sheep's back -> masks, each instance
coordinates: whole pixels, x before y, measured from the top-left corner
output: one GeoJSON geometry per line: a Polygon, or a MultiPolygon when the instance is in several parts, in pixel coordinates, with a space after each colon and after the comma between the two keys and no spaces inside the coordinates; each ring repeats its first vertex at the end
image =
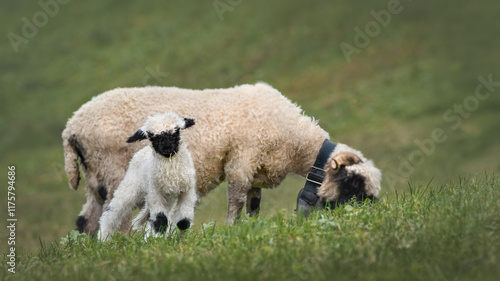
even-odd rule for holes
{"type": "Polygon", "coordinates": [[[198,183],[210,182],[202,193],[206,192],[223,179],[223,167],[226,155],[232,150],[252,149],[269,151],[284,144],[292,138],[304,138],[315,130],[328,136],[311,118],[303,115],[301,109],[268,84],[259,83],[255,85],[243,85],[225,89],[194,90],[168,87],[118,88],[95,97],[80,108],[68,122],[68,127],[77,122],[81,136],[93,142],[92,146],[117,152],[122,151],[135,152],[147,144],[143,141],[133,144],[126,144],[126,139],[142,126],[148,116],[171,111],[181,116],[195,119],[196,125],[184,131],[183,136],[193,156],[198,175],[198,183]]]}

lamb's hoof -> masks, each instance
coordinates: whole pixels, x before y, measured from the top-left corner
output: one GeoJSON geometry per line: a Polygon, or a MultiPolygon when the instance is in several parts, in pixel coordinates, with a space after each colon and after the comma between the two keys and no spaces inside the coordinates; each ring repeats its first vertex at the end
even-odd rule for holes
{"type": "Polygon", "coordinates": [[[167,232],[168,226],[168,220],[164,213],[163,212],[159,212],[156,216],[156,219],[152,222],[155,233],[159,233],[164,234],[167,232]]]}
{"type": "Polygon", "coordinates": [[[190,227],[191,223],[189,219],[185,218],[184,218],[178,222],[177,223],[177,227],[182,231],[184,231],[190,227]]]}
{"type": "Polygon", "coordinates": [[[100,229],[97,233],[97,239],[102,242],[105,242],[108,238],[109,234],[104,234],[100,229]]]}

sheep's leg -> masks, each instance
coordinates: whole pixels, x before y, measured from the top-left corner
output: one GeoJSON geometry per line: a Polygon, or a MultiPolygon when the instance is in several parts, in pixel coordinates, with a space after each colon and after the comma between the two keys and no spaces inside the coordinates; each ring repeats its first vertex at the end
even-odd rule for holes
{"type": "Polygon", "coordinates": [[[85,232],[90,235],[94,235],[99,228],[98,222],[100,217],[102,213],[102,205],[96,197],[93,191],[87,189],[87,200],[82,209],[76,221],[77,230],[81,233],[85,232]]]}
{"type": "Polygon", "coordinates": [[[125,218],[130,215],[132,211],[142,200],[144,196],[140,185],[138,181],[139,178],[135,175],[128,176],[126,175],[122,183],[114,193],[114,197],[106,208],[100,220],[100,224],[99,239],[106,240],[110,234],[112,234],[122,223],[125,218]]]}
{"type": "Polygon", "coordinates": [[[189,191],[181,193],[179,197],[174,218],[177,223],[178,230],[184,231],[190,227],[193,221],[194,217],[194,212],[197,199],[195,188],[191,188],[189,191]]]}
{"type": "Polygon", "coordinates": [[[232,182],[230,181],[228,185],[228,209],[226,219],[226,224],[230,224],[230,225],[234,224],[235,220],[239,218],[240,214],[247,199],[247,193],[251,188],[250,184],[244,184],[232,182]]]}
{"type": "Polygon", "coordinates": [[[250,215],[250,217],[252,217],[258,214],[260,210],[261,192],[261,188],[252,187],[247,193],[246,208],[246,213],[250,215]]]}

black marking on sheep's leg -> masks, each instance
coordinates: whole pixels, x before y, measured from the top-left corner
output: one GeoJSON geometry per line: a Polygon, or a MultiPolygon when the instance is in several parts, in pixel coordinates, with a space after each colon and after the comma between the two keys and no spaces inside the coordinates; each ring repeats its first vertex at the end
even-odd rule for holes
{"type": "Polygon", "coordinates": [[[189,219],[185,218],[184,218],[178,222],[177,223],[177,227],[182,231],[184,231],[189,228],[191,223],[189,219]]]}
{"type": "Polygon", "coordinates": [[[77,230],[81,233],[82,233],[86,230],[85,229],[87,223],[87,219],[83,216],[78,216],[77,221],[76,219],[76,224],[77,228],[75,229],[77,230]]]}
{"type": "Polygon", "coordinates": [[[105,212],[107,212],[111,211],[111,209],[109,205],[105,208],[105,212]]]}
{"type": "Polygon", "coordinates": [[[251,199],[250,207],[251,211],[251,212],[255,212],[258,213],[260,209],[260,206],[261,198],[257,197],[255,197],[251,199]]]}
{"type": "Polygon", "coordinates": [[[106,201],[107,197],[107,192],[106,188],[102,185],[101,184],[98,188],[98,193],[100,197],[101,197],[103,201],[106,201]]]}
{"type": "Polygon", "coordinates": [[[68,140],[69,145],[74,149],[78,156],[81,160],[81,162],[84,168],[87,169],[87,165],[85,157],[86,153],[86,152],[82,144],[77,139],[75,134],[74,134],[70,136],[68,140]]]}
{"type": "Polygon", "coordinates": [[[250,216],[254,216],[259,214],[260,209],[261,195],[261,188],[258,188],[252,187],[247,193],[246,211],[250,216]]]}
{"type": "Polygon", "coordinates": [[[168,220],[164,213],[162,212],[161,212],[157,214],[156,217],[155,221],[153,222],[153,226],[156,233],[165,233],[168,226],[168,220]]]}

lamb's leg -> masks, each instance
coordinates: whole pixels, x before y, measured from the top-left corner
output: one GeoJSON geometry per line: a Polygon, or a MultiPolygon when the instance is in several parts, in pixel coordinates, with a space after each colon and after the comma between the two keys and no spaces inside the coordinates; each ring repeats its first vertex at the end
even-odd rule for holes
{"type": "Polygon", "coordinates": [[[179,195],[179,197],[174,218],[177,223],[178,230],[184,231],[190,227],[194,219],[194,212],[197,199],[195,188],[191,188],[188,192],[184,192],[179,195]]]}
{"type": "Polygon", "coordinates": [[[133,229],[136,230],[142,229],[144,225],[148,220],[150,216],[150,208],[149,208],[146,203],[139,213],[134,219],[132,222],[133,229]]]}
{"type": "Polygon", "coordinates": [[[119,229],[119,232],[124,233],[126,233],[125,234],[129,232],[132,226],[131,221],[132,215],[131,213],[124,216],[121,224],[118,229],[119,229]]]}
{"type": "MultiPolygon", "coordinates": [[[[102,208],[103,211],[108,207],[111,201],[114,197],[114,193],[120,184],[124,177],[126,173],[126,169],[123,169],[123,173],[121,173],[122,169],[116,169],[114,173],[110,173],[106,176],[106,180],[109,184],[102,184],[97,191],[100,196],[104,201],[102,208]]],[[[127,214],[123,219],[121,224],[118,229],[119,232],[126,234],[130,231],[131,227],[131,214],[127,214]]],[[[127,162],[128,164],[128,159],[127,162]]]]}
{"type": "Polygon", "coordinates": [[[138,181],[138,177],[132,176],[128,177],[126,176],[123,181],[115,192],[114,197],[106,208],[100,219],[100,224],[99,239],[106,240],[110,234],[112,234],[122,223],[125,218],[130,215],[133,210],[143,199],[144,195],[141,187],[138,181]]]}
{"type": "Polygon", "coordinates": [[[228,209],[226,219],[226,224],[230,224],[230,225],[234,224],[235,220],[239,218],[242,209],[247,199],[247,193],[251,188],[251,184],[244,184],[236,182],[229,181],[228,186],[228,209]]]}
{"type": "Polygon", "coordinates": [[[149,187],[147,192],[146,199],[146,206],[149,206],[150,217],[148,218],[150,228],[148,228],[150,233],[145,233],[147,238],[151,233],[154,237],[158,237],[165,234],[168,234],[171,223],[168,218],[170,208],[168,208],[169,205],[167,201],[163,192],[154,187],[149,187]]]}
{"type": "MultiPolygon", "coordinates": [[[[118,229],[118,231],[124,234],[127,234],[130,230],[132,225],[131,222],[131,213],[129,214],[125,214],[120,225],[118,229]]],[[[112,200],[113,199],[108,197],[102,206],[102,210],[105,210],[109,205],[112,200]]],[[[100,216],[99,216],[96,221],[98,222],[100,216]]]]}
{"type": "Polygon", "coordinates": [[[258,214],[260,210],[261,192],[261,188],[252,187],[247,193],[246,209],[246,213],[250,215],[252,217],[258,214]]]}

